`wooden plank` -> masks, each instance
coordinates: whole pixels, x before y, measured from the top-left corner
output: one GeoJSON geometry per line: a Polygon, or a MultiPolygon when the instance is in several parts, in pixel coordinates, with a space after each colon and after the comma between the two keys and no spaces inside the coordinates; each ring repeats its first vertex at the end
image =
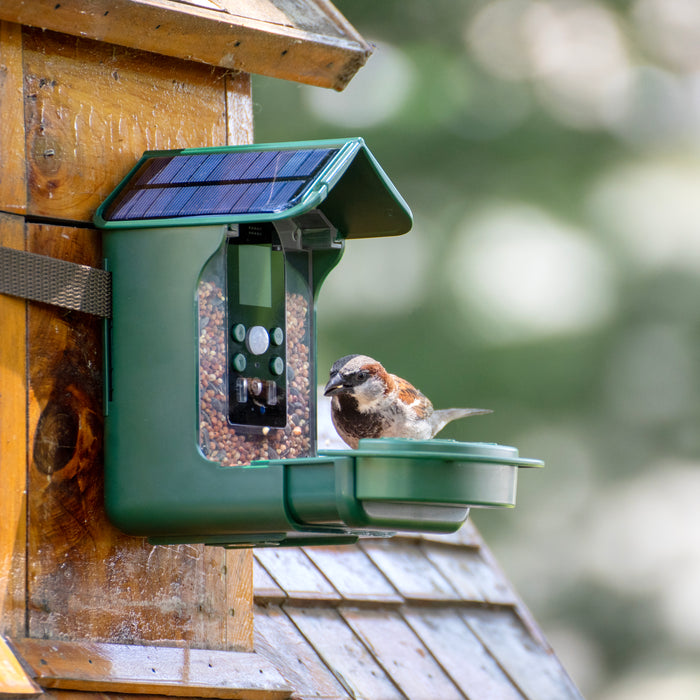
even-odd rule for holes
{"type": "MultiPolygon", "coordinates": [[[[26,535],[27,444],[26,411],[27,390],[26,373],[26,302],[6,295],[0,295],[0,394],[0,521],[0,633],[15,635],[25,633],[26,535]]],[[[0,245],[23,250],[25,245],[24,219],[0,213],[0,245]]]]}
{"type": "Polygon", "coordinates": [[[25,213],[27,193],[26,180],[24,123],[22,116],[24,110],[23,97],[22,48],[21,26],[0,21],[0,103],[4,117],[0,121],[0,187],[0,211],[21,214],[25,213]]]}
{"type": "Polygon", "coordinates": [[[373,655],[354,633],[336,610],[327,608],[304,608],[289,606],[284,610],[335,676],[343,685],[353,698],[392,700],[403,698],[402,694],[383,670],[377,663],[373,655]]]}
{"type": "Polygon", "coordinates": [[[158,693],[184,697],[225,698],[247,700],[268,700],[289,698],[292,690],[275,668],[258,654],[191,649],[161,646],[139,646],[82,642],[51,641],[25,638],[15,641],[17,648],[34,673],[37,681],[42,687],[98,692],[141,693],[158,693]]]}
{"type": "Polygon", "coordinates": [[[550,649],[544,647],[531,637],[513,610],[470,610],[462,612],[463,618],[495,659],[521,691],[524,696],[530,700],[583,700],[582,696],[550,649]]]}
{"type": "Polygon", "coordinates": [[[257,603],[280,602],[284,601],[286,595],[255,557],[254,558],[253,579],[254,595],[257,603]]]}
{"type": "Polygon", "coordinates": [[[29,677],[12,651],[3,637],[0,635],[0,698],[10,697],[15,698],[24,698],[35,697],[41,694],[41,689],[29,677]]]}
{"type": "Polygon", "coordinates": [[[523,696],[517,689],[454,609],[418,608],[410,607],[403,610],[403,617],[460,689],[469,698],[497,698],[501,700],[523,700],[523,696]]]}
{"type": "Polygon", "coordinates": [[[94,39],[108,43],[215,66],[342,90],[372,54],[372,48],[327,0],[277,0],[273,6],[278,10],[274,16],[246,8],[244,3],[236,3],[236,14],[186,3],[163,0],[95,0],[87,4],[82,0],[34,0],[30,3],[18,3],[13,0],[0,0],[0,18],[7,21],[94,39]]]}
{"type": "MultiPolygon", "coordinates": [[[[101,322],[96,318],[39,304],[30,304],[28,324],[30,394],[29,399],[29,441],[30,447],[28,561],[28,634],[33,637],[138,643],[163,642],[217,649],[251,647],[245,626],[250,624],[250,615],[239,601],[249,595],[252,561],[245,559],[229,569],[225,550],[201,545],[151,546],[144,539],[125,536],[110,525],[104,511],[102,453],[103,448],[101,322]]],[[[101,260],[99,232],[90,229],[32,224],[27,226],[29,251],[97,266],[101,260]]]]}
{"type": "Polygon", "coordinates": [[[372,561],[387,578],[401,595],[411,601],[442,601],[457,600],[461,598],[451,585],[431,563],[416,544],[406,541],[362,540],[361,545],[372,561]]]}
{"type": "Polygon", "coordinates": [[[340,595],[312,562],[301,548],[283,548],[277,549],[267,548],[258,550],[255,555],[258,561],[287,595],[290,600],[310,600],[341,601],[340,595]]]}
{"type": "Polygon", "coordinates": [[[341,609],[341,614],[355,632],[371,650],[382,667],[404,694],[414,700],[434,700],[438,697],[442,700],[463,699],[463,695],[446,674],[420,640],[396,611],[361,609],[341,609]]]}
{"type": "Polygon", "coordinates": [[[226,77],[227,143],[232,145],[253,143],[254,139],[252,98],[251,83],[250,75],[244,73],[226,74],[226,77]]]}
{"type": "Polygon", "coordinates": [[[495,604],[515,605],[518,601],[508,583],[499,570],[492,567],[482,557],[479,551],[463,548],[458,548],[431,543],[423,543],[422,548],[428,558],[459,593],[461,598],[468,601],[487,602],[495,604]]]}
{"type": "Polygon", "coordinates": [[[280,608],[276,606],[257,607],[255,615],[256,652],[274,665],[295,691],[294,697],[307,699],[316,698],[350,700],[350,696],[324,663],[314,649],[280,608]]]}
{"type": "Polygon", "coordinates": [[[218,145],[225,144],[229,135],[236,138],[235,123],[227,124],[225,72],[190,62],[178,61],[67,36],[27,29],[24,34],[24,67],[26,78],[26,118],[29,191],[28,214],[70,220],[91,221],[95,209],[117,185],[145,150],[218,145]]]}
{"type": "Polygon", "coordinates": [[[225,617],[226,623],[226,648],[241,651],[254,651],[253,594],[253,550],[224,550],[223,556],[225,568],[226,586],[226,605],[228,613],[225,617]]]}
{"type": "Polygon", "coordinates": [[[385,604],[401,604],[403,600],[396,591],[363,551],[357,546],[336,546],[308,547],[304,551],[346,601],[373,602],[385,604]]]}

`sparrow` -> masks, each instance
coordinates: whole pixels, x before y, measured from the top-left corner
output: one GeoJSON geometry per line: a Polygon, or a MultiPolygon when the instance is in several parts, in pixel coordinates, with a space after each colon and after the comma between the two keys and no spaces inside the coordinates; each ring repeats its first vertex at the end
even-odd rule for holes
{"type": "Polygon", "coordinates": [[[329,382],[324,386],[324,395],[331,397],[331,414],[333,423],[339,435],[350,448],[356,449],[361,438],[391,437],[424,440],[432,438],[451,421],[473,415],[492,413],[489,409],[469,408],[455,408],[435,410],[430,400],[406,380],[387,372],[379,362],[365,355],[352,354],[342,357],[331,366],[329,382]]]}

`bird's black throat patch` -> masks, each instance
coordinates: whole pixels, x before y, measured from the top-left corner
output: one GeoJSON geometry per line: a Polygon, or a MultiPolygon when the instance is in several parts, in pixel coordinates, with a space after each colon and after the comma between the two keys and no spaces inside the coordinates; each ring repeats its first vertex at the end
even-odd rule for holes
{"type": "Polygon", "coordinates": [[[378,412],[359,412],[357,400],[353,396],[345,394],[341,394],[335,397],[339,403],[339,410],[334,410],[334,420],[339,430],[357,439],[381,437],[388,424],[387,420],[378,412]]]}

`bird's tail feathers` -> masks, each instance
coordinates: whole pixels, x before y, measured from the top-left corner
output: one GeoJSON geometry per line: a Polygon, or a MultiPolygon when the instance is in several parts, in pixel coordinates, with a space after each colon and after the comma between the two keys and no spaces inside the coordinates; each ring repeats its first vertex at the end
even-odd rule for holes
{"type": "Polygon", "coordinates": [[[447,409],[434,410],[431,419],[433,426],[433,436],[441,430],[451,421],[475,415],[479,415],[492,413],[491,409],[471,408],[451,408],[447,409]]]}

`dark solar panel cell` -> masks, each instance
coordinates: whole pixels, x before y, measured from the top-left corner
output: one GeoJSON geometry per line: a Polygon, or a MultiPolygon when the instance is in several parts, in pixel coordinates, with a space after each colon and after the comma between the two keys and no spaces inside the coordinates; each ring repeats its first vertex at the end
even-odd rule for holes
{"type": "Polygon", "coordinates": [[[257,153],[253,152],[236,152],[225,154],[225,157],[206,179],[208,182],[225,181],[231,181],[243,179],[242,173],[246,171],[254,161],[257,153]]]}
{"type": "Polygon", "coordinates": [[[205,160],[195,172],[190,179],[193,181],[200,183],[204,183],[210,174],[220,163],[223,159],[225,154],[221,153],[215,153],[207,156],[205,160]]]}
{"type": "Polygon", "coordinates": [[[230,196],[226,198],[229,203],[228,213],[256,212],[252,206],[253,202],[262,195],[269,189],[270,183],[260,182],[246,184],[245,189],[241,186],[236,187],[237,191],[233,191],[230,196]]]}
{"type": "Polygon", "coordinates": [[[292,156],[285,164],[281,166],[278,175],[280,177],[307,177],[306,169],[303,168],[304,161],[308,160],[309,154],[308,149],[303,151],[292,152],[292,156]]]}
{"type": "Polygon", "coordinates": [[[280,152],[278,151],[263,151],[258,154],[258,156],[254,162],[243,175],[243,179],[269,179],[275,177],[276,165],[280,152]],[[270,173],[265,175],[266,170],[270,173]]]}
{"type": "Polygon", "coordinates": [[[308,156],[300,166],[297,175],[302,176],[309,176],[316,173],[321,166],[327,161],[328,157],[332,151],[324,149],[325,150],[316,149],[310,151],[308,156]]]}
{"type": "Polygon", "coordinates": [[[266,183],[266,188],[251,205],[250,210],[260,212],[274,212],[279,211],[286,206],[303,187],[305,183],[301,180],[295,181],[281,181],[266,183]]]}
{"type": "Polygon", "coordinates": [[[144,212],[144,218],[169,218],[178,216],[197,189],[195,187],[171,187],[167,188],[162,197],[158,197],[151,207],[144,212]]]}
{"type": "Polygon", "coordinates": [[[162,168],[144,184],[152,185],[165,184],[169,184],[176,178],[178,174],[186,164],[187,160],[183,157],[170,157],[162,159],[167,162],[165,162],[162,168]]]}
{"type": "Polygon", "coordinates": [[[161,202],[164,192],[162,188],[151,188],[139,191],[140,196],[132,201],[131,207],[127,210],[122,214],[128,218],[141,218],[156,201],[161,202]]]}
{"type": "Polygon", "coordinates": [[[145,185],[161,171],[170,162],[171,158],[154,158],[145,162],[135,174],[131,183],[135,187],[140,187],[145,185]]]}
{"type": "Polygon", "coordinates": [[[112,205],[106,212],[107,219],[112,220],[121,220],[126,219],[134,201],[140,196],[143,190],[132,190],[125,193],[125,194],[117,203],[112,205]]]}
{"type": "Polygon", "coordinates": [[[166,187],[143,190],[147,194],[139,200],[138,207],[129,212],[129,219],[148,218],[156,218],[163,215],[160,212],[167,208],[178,192],[178,188],[166,187]]]}
{"type": "Polygon", "coordinates": [[[261,179],[274,179],[280,177],[280,171],[289,160],[293,157],[294,153],[286,151],[280,151],[275,154],[276,157],[272,160],[263,168],[261,170],[258,176],[261,179]]]}
{"type": "Polygon", "coordinates": [[[203,215],[211,213],[218,213],[217,208],[221,200],[225,198],[230,191],[235,186],[228,184],[223,185],[214,185],[202,186],[197,194],[191,201],[191,215],[203,215]]]}
{"type": "Polygon", "coordinates": [[[194,155],[190,156],[181,157],[184,161],[183,165],[168,183],[162,183],[165,184],[184,184],[188,182],[197,182],[193,177],[197,170],[205,161],[208,156],[206,155],[194,155]]]}
{"type": "Polygon", "coordinates": [[[249,183],[238,183],[240,184],[224,185],[225,191],[224,196],[220,198],[211,213],[214,214],[228,214],[235,210],[236,203],[242,198],[246,196],[249,190],[257,185],[249,183]]]}

